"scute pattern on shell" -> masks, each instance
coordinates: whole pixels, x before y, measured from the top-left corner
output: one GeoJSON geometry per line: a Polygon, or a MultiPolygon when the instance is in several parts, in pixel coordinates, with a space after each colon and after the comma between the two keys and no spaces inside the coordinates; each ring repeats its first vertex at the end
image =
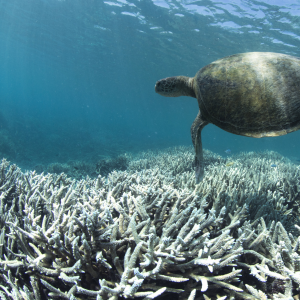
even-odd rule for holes
{"type": "Polygon", "coordinates": [[[292,56],[277,53],[257,52],[249,52],[230,56],[216,61],[204,67],[196,74],[194,87],[197,97],[202,118],[229,132],[241,135],[257,137],[282,135],[300,129],[300,59],[292,56]]]}

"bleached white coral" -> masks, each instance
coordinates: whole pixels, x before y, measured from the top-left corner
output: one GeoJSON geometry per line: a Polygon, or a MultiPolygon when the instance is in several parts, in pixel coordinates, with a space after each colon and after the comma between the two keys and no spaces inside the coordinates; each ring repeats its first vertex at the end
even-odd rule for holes
{"type": "MultiPolygon", "coordinates": [[[[210,163],[205,180],[199,185],[195,185],[194,177],[186,162],[190,155],[183,147],[166,154],[156,155],[154,160],[151,153],[132,161],[128,171],[110,173],[107,178],[101,177],[77,181],[69,179],[65,175],[39,174],[33,172],[23,173],[14,165],[9,167],[5,159],[0,166],[0,228],[0,272],[2,276],[0,297],[10,299],[39,299],[43,297],[67,299],[79,299],[84,295],[89,299],[101,299],[136,298],[153,299],[159,295],[178,294],[179,299],[196,299],[200,294],[206,299],[224,298],[233,299],[265,299],[270,293],[279,299],[288,299],[294,295],[293,285],[299,288],[300,281],[299,234],[287,232],[281,222],[266,217],[267,206],[262,210],[255,209],[255,201],[264,200],[270,208],[276,209],[275,200],[281,202],[280,207],[287,215],[291,215],[289,205],[295,198],[288,197],[286,191],[291,188],[293,180],[300,180],[296,169],[286,168],[290,175],[285,182],[274,184],[274,180],[267,181],[267,174],[256,175],[262,159],[258,157],[251,162],[255,166],[247,173],[244,168],[226,167],[225,160],[206,151],[210,163]],[[245,278],[254,278],[250,283],[245,282],[245,278]],[[148,169],[141,169],[144,164],[148,169]]],[[[243,153],[248,168],[247,155],[243,153]]],[[[285,169],[283,161],[281,169],[285,169]]]]}

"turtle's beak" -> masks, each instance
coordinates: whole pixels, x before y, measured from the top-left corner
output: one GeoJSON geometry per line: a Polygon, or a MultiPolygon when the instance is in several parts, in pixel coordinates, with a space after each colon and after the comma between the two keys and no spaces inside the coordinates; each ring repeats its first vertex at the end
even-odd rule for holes
{"type": "Polygon", "coordinates": [[[155,92],[158,93],[159,93],[158,90],[159,81],[157,81],[155,85],[155,92]]]}

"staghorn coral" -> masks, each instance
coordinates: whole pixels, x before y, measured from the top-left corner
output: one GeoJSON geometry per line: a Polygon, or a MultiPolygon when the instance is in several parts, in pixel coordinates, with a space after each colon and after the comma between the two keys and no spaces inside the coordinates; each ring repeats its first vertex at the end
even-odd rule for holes
{"type": "Polygon", "coordinates": [[[76,161],[69,161],[66,163],[53,163],[49,164],[46,168],[42,166],[37,166],[36,171],[40,171],[39,170],[57,174],[63,173],[70,177],[74,178],[78,180],[85,178],[88,174],[91,177],[97,177],[96,168],[94,164],[87,162],[74,160],[76,161]]]}
{"type": "Polygon", "coordinates": [[[9,166],[7,161],[3,160],[0,166],[0,228],[0,299],[122,299],[127,298],[160,299],[293,299],[300,285],[299,231],[289,233],[278,219],[285,221],[291,229],[295,219],[288,206],[298,197],[289,198],[288,188],[299,189],[298,168],[277,157],[279,167],[275,175],[272,169],[268,169],[268,157],[243,154],[235,159],[236,166],[226,167],[226,160],[209,152],[204,152],[208,157],[206,176],[201,184],[196,185],[193,173],[187,168],[190,151],[184,147],[161,154],[144,153],[130,161],[127,171],[111,172],[107,178],[100,176],[96,179],[70,180],[66,175],[23,173],[14,165],[9,166]],[[258,201],[266,201],[263,209],[253,208],[258,201]],[[272,219],[272,214],[267,215],[268,209],[279,213],[272,219]]]}
{"type": "Polygon", "coordinates": [[[99,175],[106,176],[110,173],[115,170],[127,170],[128,162],[130,158],[130,154],[124,154],[111,158],[107,158],[99,160],[95,163],[77,160],[69,161],[66,163],[59,163],[57,162],[49,164],[46,167],[42,165],[37,165],[35,168],[36,171],[41,171],[58,174],[63,173],[70,177],[74,178],[78,180],[85,178],[87,176],[95,178],[99,175]]]}
{"type": "Polygon", "coordinates": [[[96,173],[102,176],[106,176],[110,173],[115,170],[119,170],[123,171],[126,170],[128,165],[129,155],[125,154],[123,155],[118,155],[117,157],[106,159],[102,159],[97,162],[96,167],[96,173]]]}
{"type": "Polygon", "coordinates": [[[194,180],[190,163],[193,159],[193,151],[192,147],[176,147],[163,152],[146,152],[142,153],[129,163],[129,170],[142,170],[146,168],[150,169],[159,170],[157,176],[161,176],[171,179],[172,185],[175,189],[186,189],[192,192],[196,188],[197,192],[208,197],[209,202],[218,211],[225,204],[227,208],[232,205],[242,206],[245,202],[249,208],[250,219],[255,220],[263,216],[268,226],[270,226],[272,220],[281,221],[290,232],[294,230],[293,224],[299,221],[298,215],[300,214],[299,206],[300,198],[300,166],[295,165],[288,159],[272,151],[267,151],[263,153],[243,153],[226,159],[207,150],[204,151],[206,166],[206,175],[204,178],[203,183],[196,186],[194,180]],[[234,162],[234,165],[226,166],[228,162],[234,162]],[[274,163],[276,164],[276,169],[270,166],[274,163]]]}

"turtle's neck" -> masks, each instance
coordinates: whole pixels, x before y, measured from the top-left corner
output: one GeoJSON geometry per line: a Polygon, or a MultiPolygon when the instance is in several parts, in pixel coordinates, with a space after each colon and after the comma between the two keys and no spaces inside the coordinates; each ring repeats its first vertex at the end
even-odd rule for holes
{"type": "Polygon", "coordinates": [[[178,86],[180,86],[180,89],[179,89],[181,92],[180,96],[189,96],[195,98],[196,98],[196,96],[193,85],[194,83],[194,79],[193,77],[179,76],[178,76],[174,78],[177,78],[178,80],[178,86]]]}

